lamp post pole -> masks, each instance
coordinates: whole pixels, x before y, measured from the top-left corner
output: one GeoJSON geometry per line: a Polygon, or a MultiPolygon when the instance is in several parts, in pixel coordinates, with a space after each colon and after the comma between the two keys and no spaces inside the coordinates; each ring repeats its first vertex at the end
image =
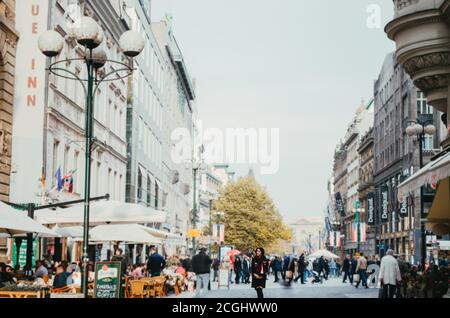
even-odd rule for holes
{"type": "MultiPolygon", "coordinates": [[[[436,132],[436,128],[433,120],[423,120],[417,119],[409,121],[416,124],[415,125],[407,127],[406,132],[410,137],[416,135],[419,140],[419,163],[420,169],[424,167],[423,158],[423,143],[426,135],[432,135],[436,132]]],[[[426,236],[424,218],[425,220],[424,205],[424,187],[423,184],[420,188],[420,222],[421,240],[420,249],[422,270],[426,269],[425,268],[426,256],[426,236]]]]}
{"type": "MultiPolygon", "coordinates": [[[[74,30],[74,36],[79,44],[84,48],[84,57],[61,60],[51,63],[47,70],[54,75],[65,79],[78,81],[82,86],[84,90],[86,98],[85,113],[85,180],[83,234],[82,264],[83,270],[81,285],[82,292],[87,299],[88,295],[88,270],[87,266],[89,261],[88,255],[89,233],[90,193],[91,165],[91,155],[93,143],[93,106],[95,93],[101,83],[111,81],[121,80],[129,77],[133,71],[132,59],[141,53],[145,46],[145,43],[138,33],[130,30],[123,33],[119,40],[119,45],[123,53],[128,59],[129,64],[112,60],[108,60],[106,52],[100,46],[104,39],[104,35],[103,31],[93,18],[87,17],[81,17],[77,24],[79,25],[74,30]],[[87,70],[87,77],[83,78],[64,66],[69,62],[80,62],[85,63],[87,70]],[[97,72],[100,68],[104,67],[107,62],[113,65],[108,73],[104,74],[101,78],[97,79],[97,72]]],[[[50,58],[58,56],[63,49],[65,43],[61,34],[54,30],[47,30],[40,35],[38,42],[39,48],[43,54],[50,58]]]]}
{"type": "Polygon", "coordinates": [[[210,231],[209,240],[209,254],[211,258],[212,246],[212,207],[213,199],[210,199],[209,202],[209,227],[210,231]]]}
{"type": "Polygon", "coordinates": [[[93,96],[94,74],[94,70],[92,58],[92,51],[90,51],[90,57],[86,59],[87,73],[87,89],[86,100],[85,125],[86,129],[85,138],[85,182],[84,211],[83,234],[83,242],[82,265],[83,269],[81,289],[83,294],[87,297],[88,291],[88,267],[89,257],[88,253],[89,241],[89,224],[90,202],[90,192],[91,170],[91,154],[92,146],[93,124],[92,116],[93,106],[93,96]]]}
{"type": "MultiPolygon", "coordinates": [[[[192,221],[193,229],[197,228],[196,227],[197,211],[197,205],[196,186],[197,172],[198,168],[193,168],[193,179],[194,177],[193,184],[193,204],[192,221]]],[[[196,242],[195,237],[193,234],[192,240],[192,244],[193,248],[192,252],[192,256],[194,256],[196,251],[196,242]]]]}
{"type": "MultiPolygon", "coordinates": [[[[424,187],[422,185],[420,188],[420,216],[421,238],[421,257],[422,271],[426,270],[425,269],[426,255],[426,241],[425,224],[423,220],[425,216],[424,215],[424,190],[423,192],[424,187]]],[[[419,160],[420,170],[423,166],[423,140],[425,136],[424,132],[423,132],[419,134],[419,160]]]]}

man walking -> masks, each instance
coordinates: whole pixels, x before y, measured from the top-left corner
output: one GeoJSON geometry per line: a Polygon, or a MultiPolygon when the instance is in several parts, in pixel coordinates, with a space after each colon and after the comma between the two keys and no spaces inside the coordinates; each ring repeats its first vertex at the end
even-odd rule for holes
{"type": "Polygon", "coordinates": [[[212,261],[210,257],[206,253],[206,248],[201,248],[199,253],[193,257],[192,262],[192,268],[196,276],[196,297],[198,298],[202,295],[202,290],[205,290],[208,286],[210,278],[210,268],[212,261]]]}
{"type": "Polygon", "coordinates": [[[242,274],[243,272],[242,282],[245,284],[249,284],[250,282],[250,268],[251,266],[249,257],[246,255],[244,255],[244,259],[242,263],[242,274]]]}
{"type": "Polygon", "coordinates": [[[301,284],[305,284],[305,280],[304,273],[306,265],[305,264],[305,256],[303,252],[299,258],[297,265],[298,271],[298,275],[296,279],[295,277],[295,282],[297,282],[300,277],[301,283],[301,284]]]}
{"type": "Polygon", "coordinates": [[[220,262],[218,258],[215,258],[212,264],[213,272],[214,273],[213,280],[214,282],[218,281],[218,276],[220,264],[220,262]]]}
{"type": "Polygon", "coordinates": [[[384,298],[393,298],[395,294],[397,285],[401,280],[401,275],[399,265],[397,261],[393,256],[394,252],[391,248],[386,252],[386,256],[382,257],[381,263],[379,277],[381,285],[381,288],[383,288],[383,294],[384,298]]]}
{"type": "Polygon", "coordinates": [[[350,255],[346,255],[346,257],[343,263],[341,271],[344,273],[343,282],[344,283],[346,283],[347,279],[347,277],[349,278],[351,285],[353,282],[353,280],[350,274],[350,270],[351,264],[350,259],[350,255]]]}
{"type": "Polygon", "coordinates": [[[358,288],[360,283],[361,282],[362,282],[362,286],[365,286],[365,288],[368,288],[366,275],[367,267],[367,261],[365,257],[364,258],[363,253],[360,253],[360,255],[357,261],[356,273],[358,273],[360,278],[356,284],[356,286],[354,287],[358,288]]]}
{"type": "Polygon", "coordinates": [[[276,255],[271,265],[275,278],[274,283],[275,281],[275,283],[279,281],[278,274],[281,271],[282,267],[282,263],[281,259],[277,256],[276,255]]]}
{"type": "Polygon", "coordinates": [[[153,277],[160,276],[161,272],[165,266],[166,263],[163,257],[160,254],[159,255],[155,246],[151,246],[150,249],[150,255],[147,264],[147,269],[150,273],[152,278],[153,277]]]}

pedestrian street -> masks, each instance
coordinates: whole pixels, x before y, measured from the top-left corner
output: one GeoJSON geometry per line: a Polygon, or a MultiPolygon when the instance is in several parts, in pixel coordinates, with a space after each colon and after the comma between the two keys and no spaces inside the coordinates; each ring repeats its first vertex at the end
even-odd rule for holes
{"type": "MultiPolygon", "coordinates": [[[[278,283],[273,283],[273,276],[269,276],[264,293],[264,297],[266,298],[378,298],[378,288],[356,288],[348,282],[342,284],[342,277],[336,278],[331,278],[328,280],[324,280],[323,284],[311,284],[311,278],[305,285],[301,285],[300,282],[296,283],[292,282],[291,287],[286,287],[278,283]]],[[[211,290],[202,294],[201,298],[235,298],[252,299],[257,297],[255,290],[250,287],[250,284],[231,284],[229,290],[225,287],[218,288],[217,282],[211,283],[211,290]]],[[[170,298],[195,298],[195,292],[186,292],[176,296],[171,294],[170,298]]]]}

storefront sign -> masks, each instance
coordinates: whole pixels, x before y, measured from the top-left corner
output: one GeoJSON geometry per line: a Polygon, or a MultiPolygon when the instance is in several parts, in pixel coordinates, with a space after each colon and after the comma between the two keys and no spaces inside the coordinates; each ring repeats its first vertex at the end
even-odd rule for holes
{"type": "Polygon", "coordinates": [[[95,266],[95,281],[94,298],[119,298],[120,294],[121,282],[121,262],[98,262],[95,266]]]}
{"type": "Polygon", "coordinates": [[[36,202],[36,193],[42,193],[42,175],[44,143],[43,135],[46,87],[48,84],[46,72],[46,58],[38,48],[38,37],[48,29],[49,0],[34,0],[32,1],[15,1],[16,9],[16,21],[20,22],[15,25],[20,35],[20,39],[17,45],[15,79],[15,90],[13,114],[12,153],[12,160],[15,172],[11,177],[10,201],[15,202],[36,202]],[[35,154],[32,159],[25,154],[35,154]]]}
{"type": "Polygon", "coordinates": [[[388,204],[389,206],[388,197],[388,187],[384,185],[384,186],[381,187],[381,222],[383,223],[387,223],[388,221],[388,204]]]}
{"type": "Polygon", "coordinates": [[[374,225],[375,223],[375,214],[374,197],[374,193],[369,193],[367,196],[367,221],[369,225],[374,225]]]}
{"type": "Polygon", "coordinates": [[[402,198],[399,204],[400,205],[399,207],[400,217],[403,218],[408,216],[408,202],[407,197],[402,197],[402,198]]]}
{"type": "Polygon", "coordinates": [[[339,192],[338,191],[335,195],[335,202],[337,211],[339,212],[341,216],[345,216],[345,211],[342,199],[341,193],[339,192]]]}

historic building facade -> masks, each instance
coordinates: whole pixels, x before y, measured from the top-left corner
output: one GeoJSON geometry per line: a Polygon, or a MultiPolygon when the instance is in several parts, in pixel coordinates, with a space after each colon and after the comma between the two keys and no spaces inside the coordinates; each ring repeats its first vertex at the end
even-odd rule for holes
{"type": "MultiPolygon", "coordinates": [[[[378,79],[374,86],[375,110],[374,137],[374,174],[376,217],[375,221],[377,253],[383,255],[389,247],[398,253],[404,253],[409,258],[418,253],[417,249],[420,238],[420,190],[405,199],[407,204],[401,211],[408,211],[400,213],[400,208],[397,187],[404,180],[419,169],[419,147],[416,139],[407,136],[406,129],[412,120],[416,120],[419,116],[423,120],[431,120],[435,126],[439,128],[441,124],[440,118],[441,114],[430,107],[422,92],[415,87],[411,79],[398,62],[393,53],[387,55],[378,79]]],[[[427,136],[424,141],[423,155],[425,163],[429,162],[431,157],[437,153],[440,148],[441,132],[438,128],[434,136],[427,136]]],[[[429,209],[434,195],[431,191],[424,191],[424,202],[425,210],[429,209]]]]}
{"type": "Polygon", "coordinates": [[[360,221],[367,225],[366,236],[366,241],[360,243],[360,251],[364,253],[364,255],[375,255],[375,232],[373,227],[374,207],[374,182],[373,184],[374,149],[373,126],[361,139],[358,149],[358,153],[360,157],[359,174],[359,185],[358,190],[360,206],[364,209],[360,216],[360,221]]]}
{"type": "MultiPolygon", "coordinates": [[[[13,111],[16,57],[16,46],[19,36],[15,26],[15,0],[0,0],[0,44],[1,48],[0,53],[0,200],[9,201],[10,189],[11,159],[13,111]]],[[[6,240],[0,238],[0,257],[6,253],[6,240]]]]}
{"type": "MultiPolygon", "coordinates": [[[[195,89],[179,46],[173,33],[170,16],[164,21],[152,23],[152,30],[155,36],[158,46],[164,57],[163,94],[163,119],[164,123],[162,134],[162,186],[165,190],[164,199],[166,203],[164,209],[167,213],[167,221],[165,225],[165,229],[179,236],[179,240],[184,240],[184,245],[177,245],[175,252],[178,255],[187,253],[191,240],[187,239],[186,235],[192,223],[194,195],[198,198],[198,191],[193,192],[194,175],[193,168],[198,156],[194,141],[196,128],[195,121],[196,116],[195,89]],[[178,158],[180,143],[173,139],[173,133],[182,133],[184,138],[181,142],[187,142],[185,149],[186,153],[178,158]]],[[[180,139],[181,135],[175,135],[176,139],[180,139]]],[[[197,180],[200,174],[196,173],[197,180]]]]}
{"type": "Polygon", "coordinates": [[[15,28],[15,0],[8,1],[0,1],[0,41],[1,45],[0,66],[0,158],[0,200],[9,200],[9,188],[11,168],[11,143],[14,90],[14,84],[16,57],[16,45],[19,36],[15,28]]]}

